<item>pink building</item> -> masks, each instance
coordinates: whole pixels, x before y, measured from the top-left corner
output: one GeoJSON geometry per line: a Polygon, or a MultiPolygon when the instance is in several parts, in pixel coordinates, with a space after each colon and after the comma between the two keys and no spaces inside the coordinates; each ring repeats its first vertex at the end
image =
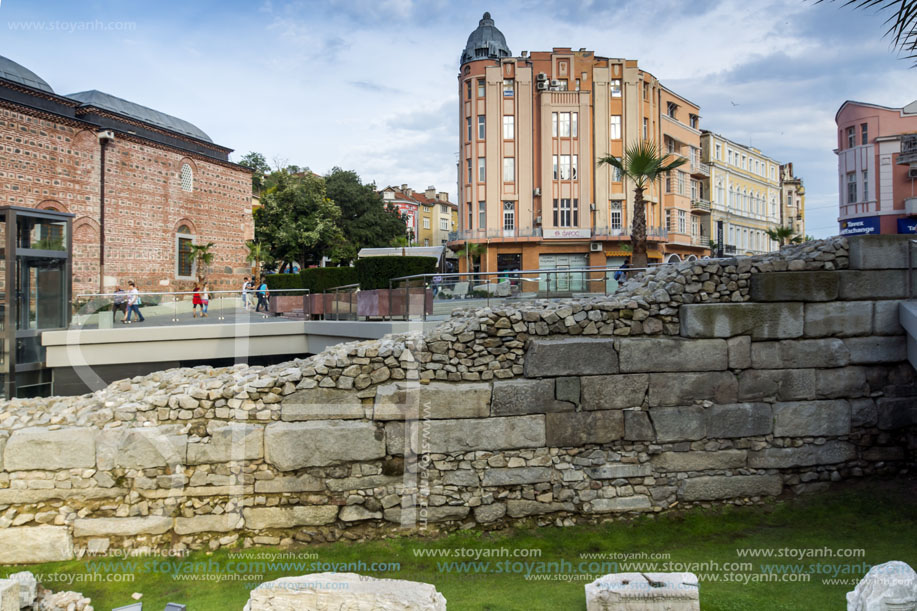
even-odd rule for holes
{"type": "Polygon", "coordinates": [[[838,146],[835,152],[838,156],[839,216],[840,235],[917,233],[917,130],[917,100],[901,108],[893,108],[847,100],[837,112],[838,146]]]}

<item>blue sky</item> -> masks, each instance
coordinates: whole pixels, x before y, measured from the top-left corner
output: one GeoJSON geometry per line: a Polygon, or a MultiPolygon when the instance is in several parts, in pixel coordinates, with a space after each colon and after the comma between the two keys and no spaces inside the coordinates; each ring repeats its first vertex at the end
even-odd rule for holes
{"type": "Polygon", "coordinates": [[[846,98],[898,107],[917,99],[917,72],[882,39],[884,16],[803,0],[654,0],[517,0],[497,2],[434,0],[213,0],[138,2],[119,0],[1,0],[0,5],[0,53],[32,69],[62,95],[95,88],[186,119],[206,131],[216,142],[236,149],[234,159],[251,150],[262,152],[270,161],[296,163],[324,174],[337,164],[381,185],[408,183],[418,189],[431,185],[455,195],[457,69],[460,52],[484,11],[490,11],[513,53],[563,46],[588,48],[603,56],[634,58],[671,88],[701,106],[701,127],[754,146],[781,162],[792,161],[807,187],[807,232],[819,237],[836,234],[837,193],[834,114],[846,98]]]}

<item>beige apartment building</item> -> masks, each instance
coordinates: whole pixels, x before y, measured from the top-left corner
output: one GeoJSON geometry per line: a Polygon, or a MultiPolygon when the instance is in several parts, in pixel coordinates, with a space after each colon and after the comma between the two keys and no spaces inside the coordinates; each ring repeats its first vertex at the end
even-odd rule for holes
{"type": "MultiPolygon", "coordinates": [[[[655,141],[660,148],[690,161],[668,180],[651,184],[646,191],[649,260],[698,258],[708,253],[709,206],[701,205],[707,169],[700,156],[699,106],[662,85],[652,74],[641,69],[636,60],[602,57],[584,49],[561,48],[512,56],[504,37],[486,12],[463,51],[458,79],[460,144],[458,180],[459,227],[448,242],[454,251],[470,242],[486,244],[486,251],[473,261],[474,270],[485,271],[619,265],[629,256],[633,187],[608,166],[597,166],[597,159],[610,155],[621,156],[626,145],[644,139],[655,141]]],[[[570,286],[571,290],[589,290],[583,286],[570,286]]],[[[466,259],[459,262],[466,272],[466,259]]]]}
{"type": "Polygon", "coordinates": [[[793,230],[795,236],[805,237],[805,188],[802,179],[794,174],[792,162],[780,166],[781,196],[781,211],[780,226],[788,227],[793,230]]]}

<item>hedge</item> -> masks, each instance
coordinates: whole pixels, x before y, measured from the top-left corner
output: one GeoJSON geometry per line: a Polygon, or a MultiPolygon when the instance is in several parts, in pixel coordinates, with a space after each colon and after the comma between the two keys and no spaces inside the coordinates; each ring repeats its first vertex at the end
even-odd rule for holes
{"type": "Polygon", "coordinates": [[[437,261],[434,257],[411,256],[381,256],[358,259],[354,265],[361,290],[384,289],[389,288],[389,280],[393,278],[422,274],[432,274],[436,272],[437,261]]]}
{"type": "MultiPolygon", "coordinates": [[[[269,291],[273,292],[285,289],[300,289],[304,288],[302,284],[302,279],[299,274],[267,274],[265,278],[269,291]]],[[[257,280],[255,286],[257,290],[257,280]]]]}
{"type": "Polygon", "coordinates": [[[320,293],[325,292],[329,289],[340,286],[357,283],[357,272],[355,268],[351,267],[327,267],[323,268],[311,268],[302,270],[300,273],[302,281],[302,287],[308,289],[313,293],[320,293]]]}

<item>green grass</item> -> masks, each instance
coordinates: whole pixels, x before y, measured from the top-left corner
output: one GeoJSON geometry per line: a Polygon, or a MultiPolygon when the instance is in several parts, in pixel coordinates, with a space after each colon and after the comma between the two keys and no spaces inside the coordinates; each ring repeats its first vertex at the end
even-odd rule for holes
{"type": "MultiPolygon", "coordinates": [[[[434,539],[407,537],[364,543],[343,542],[294,548],[294,552],[317,554],[317,561],[328,563],[400,563],[400,570],[388,572],[362,571],[368,575],[434,583],[447,599],[449,610],[585,610],[584,585],[589,581],[574,577],[582,553],[668,553],[670,562],[719,564],[695,569],[694,573],[720,575],[721,582],[701,577],[700,597],[703,611],[845,609],[844,595],[864,573],[861,567],[898,559],[917,567],[917,480],[895,480],[853,483],[816,497],[786,501],[760,507],[699,509],[590,526],[525,528],[489,533],[468,531],[434,539]],[[418,557],[416,550],[484,549],[540,549],[540,558],[480,558],[477,562],[519,561],[553,563],[558,581],[534,581],[514,573],[447,573],[437,566],[447,562],[471,562],[475,559],[418,557]],[[736,548],[865,549],[865,558],[740,558],[736,548]],[[806,582],[761,582],[764,564],[799,565],[812,577],[806,582]],[[823,583],[835,576],[810,574],[810,565],[816,563],[854,570],[836,575],[851,580],[849,584],[823,583]],[[732,571],[749,582],[722,581],[724,563],[752,562],[751,570],[732,571]],[[573,566],[556,567],[563,559],[573,566]]],[[[134,583],[114,583],[77,581],[93,571],[87,560],[27,567],[35,573],[52,573],[77,579],[72,585],[44,582],[54,590],[74,589],[92,598],[95,609],[101,610],[129,603],[131,592],[143,592],[144,607],[156,611],[170,601],[187,603],[193,611],[241,609],[249,594],[246,581],[179,581],[168,571],[144,571],[148,558],[138,558],[134,583]]],[[[225,568],[232,552],[221,550],[213,553],[199,552],[170,562],[199,562],[225,568]]],[[[310,571],[277,568],[255,582],[310,571]]],[[[255,548],[244,551],[287,554],[292,550],[255,548]]],[[[116,559],[106,558],[115,575],[123,575],[116,559]]],[[[196,574],[220,573],[202,565],[196,574]]],[[[277,562],[313,562],[309,559],[283,560],[277,562]]],[[[1,574],[21,569],[4,567],[1,574]]]]}

